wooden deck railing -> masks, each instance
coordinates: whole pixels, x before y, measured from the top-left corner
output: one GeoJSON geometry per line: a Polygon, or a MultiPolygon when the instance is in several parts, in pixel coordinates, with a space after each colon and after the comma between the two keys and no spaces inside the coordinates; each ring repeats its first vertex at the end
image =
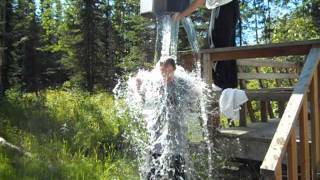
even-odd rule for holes
{"type": "MultiPolygon", "coordinates": [[[[320,40],[306,41],[267,45],[254,46],[248,47],[226,48],[210,49],[201,51],[201,56],[203,75],[204,80],[209,84],[212,84],[212,61],[221,61],[233,59],[258,58],[297,55],[308,55],[300,75],[299,80],[294,89],[273,138],[261,167],[261,174],[266,179],[282,179],[282,163],[285,157],[287,157],[287,167],[289,178],[293,180],[298,179],[298,168],[301,179],[318,179],[317,175],[320,169],[320,108],[319,104],[320,100],[320,93],[319,95],[320,84],[319,80],[320,76],[320,40]],[[309,150],[308,125],[308,113],[311,109],[311,151],[309,150]],[[295,125],[299,120],[300,145],[298,146],[296,140],[297,130],[295,125]]],[[[190,68],[193,62],[191,53],[186,53],[181,55],[184,67],[190,68]]]]}
{"type": "Polygon", "coordinates": [[[320,122],[319,113],[320,109],[319,102],[319,90],[320,86],[319,82],[320,70],[319,62],[320,62],[320,47],[313,47],[310,51],[301,73],[299,81],[295,87],[287,106],[278,126],[261,167],[261,174],[267,179],[282,179],[282,163],[287,152],[287,167],[289,179],[292,180],[298,179],[298,165],[300,168],[301,179],[318,179],[317,174],[319,172],[320,162],[320,122]],[[311,154],[309,153],[308,122],[308,110],[311,109],[311,154]],[[300,144],[300,152],[298,157],[298,147],[296,141],[297,126],[295,125],[299,120],[300,144]],[[311,102],[310,107],[308,102],[309,98],[311,102]],[[298,158],[300,158],[300,164],[298,164],[298,158]]]}

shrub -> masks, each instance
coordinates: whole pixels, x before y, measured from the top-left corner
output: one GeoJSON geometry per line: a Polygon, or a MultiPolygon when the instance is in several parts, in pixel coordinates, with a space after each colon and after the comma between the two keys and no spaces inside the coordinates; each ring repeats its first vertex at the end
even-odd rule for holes
{"type": "Polygon", "coordinates": [[[124,149],[129,146],[128,142],[124,140],[123,134],[128,126],[129,117],[125,116],[117,117],[116,110],[116,104],[112,96],[108,93],[102,92],[91,94],[77,90],[48,90],[37,93],[21,93],[14,90],[7,91],[5,98],[0,100],[0,135],[10,142],[23,148],[24,150],[32,153],[32,158],[20,156],[6,149],[0,148],[0,179],[139,179],[137,171],[136,162],[124,149]]]}

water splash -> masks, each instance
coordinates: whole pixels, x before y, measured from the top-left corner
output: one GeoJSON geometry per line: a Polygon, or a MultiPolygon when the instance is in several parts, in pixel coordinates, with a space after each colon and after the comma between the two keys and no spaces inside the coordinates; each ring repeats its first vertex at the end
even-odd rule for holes
{"type": "MultiPolygon", "coordinates": [[[[174,76],[174,82],[167,81],[160,70],[160,63],[158,62],[153,70],[149,71],[145,70],[141,70],[135,75],[130,77],[125,81],[120,81],[114,90],[115,97],[119,100],[116,102],[122,102],[129,108],[119,108],[119,116],[129,114],[132,119],[126,137],[133,145],[132,150],[138,154],[140,166],[141,177],[150,179],[169,178],[176,174],[182,179],[194,179],[198,176],[193,166],[188,146],[187,133],[188,126],[187,121],[187,117],[198,117],[193,119],[193,124],[200,124],[199,118],[202,123],[204,139],[205,140],[208,153],[208,179],[212,179],[213,166],[212,157],[213,149],[212,151],[213,144],[210,140],[208,126],[208,115],[214,112],[210,112],[209,105],[214,97],[210,87],[201,78],[200,60],[195,55],[196,67],[193,72],[186,72],[181,66],[177,66],[174,76]],[[178,161],[181,167],[176,168],[174,164],[178,161]],[[181,168],[183,173],[179,172],[181,168]]],[[[170,56],[177,60],[177,48],[178,42],[179,22],[174,21],[171,15],[162,15],[157,17],[157,36],[155,58],[158,60],[162,57],[170,56]]],[[[199,53],[199,48],[196,37],[196,33],[192,22],[190,18],[184,18],[182,22],[188,36],[192,49],[195,54],[199,53]]]]}
{"type": "MultiPolygon", "coordinates": [[[[213,142],[211,141],[208,124],[208,120],[209,120],[208,116],[213,114],[212,109],[210,109],[210,103],[211,103],[216,99],[210,87],[207,87],[202,89],[202,93],[206,95],[205,96],[201,96],[200,99],[200,112],[201,118],[203,121],[203,130],[204,140],[207,146],[208,154],[208,179],[212,179],[213,165],[212,167],[213,162],[212,158],[213,150],[213,142]]],[[[196,31],[195,30],[194,25],[190,17],[182,18],[182,22],[185,30],[187,34],[190,45],[191,45],[192,51],[194,54],[195,62],[196,66],[194,71],[197,77],[201,79],[201,63],[198,55],[200,50],[197,39],[196,31]]]]}

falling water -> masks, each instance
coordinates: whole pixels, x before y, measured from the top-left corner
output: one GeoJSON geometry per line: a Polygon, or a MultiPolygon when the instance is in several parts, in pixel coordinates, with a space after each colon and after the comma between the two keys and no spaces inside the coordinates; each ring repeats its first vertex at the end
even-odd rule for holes
{"type": "Polygon", "coordinates": [[[197,39],[196,31],[195,30],[194,25],[190,17],[185,17],[187,18],[183,18],[182,21],[184,28],[187,33],[188,39],[191,46],[193,52],[197,54],[198,52],[199,54],[199,47],[197,39]]]}
{"type": "Polygon", "coordinates": [[[157,33],[156,44],[155,59],[156,63],[161,57],[162,56],[171,56],[175,58],[177,58],[178,37],[179,27],[179,22],[172,19],[171,15],[170,15],[164,14],[166,15],[159,15],[157,18],[157,33]]]}
{"type": "MultiPolygon", "coordinates": [[[[155,147],[160,146],[161,155],[156,163],[159,175],[166,178],[171,171],[175,171],[169,164],[171,157],[176,154],[180,154],[185,162],[185,179],[195,179],[196,173],[192,163],[186,139],[187,124],[186,117],[194,117],[194,125],[201,122],[196,120],[201,118],[203,129],[204,139],[207,145],[208,161],[208,178],[212,180],[212,142],[210,141],[207,123],[208,119],[208,114],[213,113],[208,111],[208,106],[213,94],[207,84],[202,81],[201,76],[199,59],[195,55],[196,67],[193,72],[186,72],[181,66],[177,66],[175,73],[176,85],[172,87],[168,85],[160,71],[159,62],[157,63],[155,68],[151,71],[141,70],[135,75],[130,77],[127,81],[119,82],[117,86],[114,90],[115,97],[120,100],[122,98],[129,109],[119,109],[119,115],[129,114],[132,118],[129,129],[131,130],[126,136],[134,145],[132,150],[136,152],[139,156],[141,177],[146,178],[151,169],[155,167],[154,162],[149,161],[151,156],[150,152],[154,152],[155,147]],[[172,93],[176,99],[172,102],[172,93]]],[[[171,15],[162,15],[157,17],[157,35],[155,57],[158,61],[162,57],[172,57],[177,60],[177,48],[178,42],[179,22],[174,21],[171,15]]],[[[192,49],[195,54],[199,53],[199,48],[196,37],[196,33],[192,22],[190,18],[184,18],[182,22],[187,34],[192,49]]]]}
{"type": "MultiPolygon", "coordinates": [[[[213,99],[214,98],[209,95],[212,95],[211,88],[204,88],[206,89],[202,89],[202,91],[205,95],[200,98],[200,104],[201,110],[200,108],[201,114],[201,118],[203,121],[203,129],[204,139],[207,145],[208,151],[208,179],[212,179],[212,174],[213,170],[212,163],[212,151],[213,143],[211,142],[208,125],[208,114],[210,114],[208,110],[208,105],[213,99]]],[[[196,63],[195,73],[198,78],[201,78],[201,63],[199,59],[198,60],[199,48],[196,32],[194,26],[194,25],[190,17],[185,17],[187,18],[183,18],[182,22],[185,30],[187,33],[188,39],[195,57],[196,63]]]]}

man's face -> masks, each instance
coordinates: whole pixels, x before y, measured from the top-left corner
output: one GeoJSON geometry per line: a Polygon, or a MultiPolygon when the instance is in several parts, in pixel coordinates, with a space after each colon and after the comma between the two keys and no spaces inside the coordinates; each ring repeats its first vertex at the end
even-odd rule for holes
{"type": "Polygon", "coordinates": [[[170,64],[168,64],[164,66],[165,68],[165,76],[166,80],[170,82],[171,81],[174,79],[174,74],[175,68],[170,64]]]}
{"type": "Polygon", "coordinates": [[[172,75],[173,74],[175,70],[173,66],[169,64],[170,65],[166,65],[165,67],[165,71],[167,75],[172,75]]]}
{"type": "Polygon", "coordinates": [[[175,68],[170,64],[160,63],[159,69],[161,74],[164,78],[165,79],[169,81],[173,80],[175,68]]]}

